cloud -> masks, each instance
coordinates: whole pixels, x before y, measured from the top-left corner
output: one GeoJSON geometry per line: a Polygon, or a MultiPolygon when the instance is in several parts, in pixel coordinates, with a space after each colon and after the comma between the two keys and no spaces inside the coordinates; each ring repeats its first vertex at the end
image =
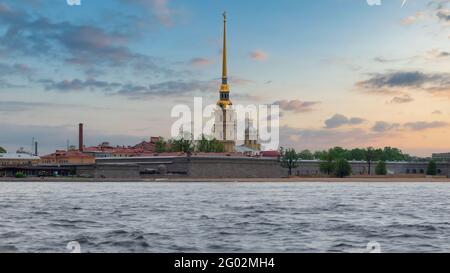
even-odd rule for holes
{"type": "Polygon", "coordinates": [[[30,79],[31,75],[34,74],[34,70],[32,69],[28,66],[24,64],[18,63],[12,64],[0,63],[0,87],[9,89],[12,88],[24,87],[23,80],[20,80],[20,84],[16,84],[11,82],[12,78],[22,78],[20,79],[26,78],[30,79]],[[9,79],[4,79],[7,77],[9,79]]]}
{"type": "Polygon", "coordinates": [[[168,81],[155,84],[151,84],[146,86],[127,84],[123,85],[119,91],[115,94],[129,97],[127,98],[137,99],[158,96],[162,97],[171,96],[176,97],[197,92],[201,92],[205,93],[217,89],[217,85],[215,81],[204,81],[192,80],[190,81],[168,81]]]}
{"type": "Polygon", "coordinates": [[[440,9],[442,10],[438,10],[436,14],[438,18],[442,21],[446,22],[450,22],[450,10],[444,9],[440,9]]]}
{"type": "Polygon", "coordinates": [[[40,81],[48,91],[70,92],[77,91],[100,91],[110,95],[116,95],[125,96],[132,99],[136,99],[152,97],[166,97],[171,96],[176,97],[197,92],[201,92],[205,93],[217,89],[218,84],[214,81],[201,81],[197,80],[183,81],[182,80],[166,81],[154,84],[144,85],[139,85],[131,83],[120,83],[101,81],[95,79],[79,80],[81,79],[65,80],[58,82],[49,79],[45,79],[40,81]]]}
{"type": "Polygon", "coordinates": [[[403,19],[401,22],[404,25],[410,25],[416,23],[416,22],[425,18],[425,13],[423,12],[417,12],[416,14],[409,16],[403,19]]]}
{"type": "Polygon", "coordinates": [[[378,133],[383,133],[400,127],[401,125],[398,123],[392,123],[381,121],[377,121],[373,127],[372,126],[371,130],[378,133]]]}
{"type": "Polygon", "coordinates": [[[0,113],[21,112],[26,110],[35,109],[38,107],[46,107],[55,106],[54,104],[48,103],[31,102],[11,101],[0,101],[0,113]]]}
{"type": "Polygon", "coordinates": [[[415,122],[405,123],[404,125],[405,127],[410,129],[414,131],[420,131],[430,129],[446,127],[450,124],[449,123],[440,121],[429,122],[421,121],[417,121],[419,122],[415,122]]]}
{"type": "Polygon", "coordinates": [[[58,108],[63,109],[71,108],[80,109],[93,109],[97,110],[106,109],[106,108],[86,106],[87,105],[70,104],[66,104],[42,102],[36,102],[14,101],[0,101],[0,113],[10,114],[12,113],[28,111],[35,111],[41,109],[50,109],[48,108],[54,109],[58,108]]]}
{"type": "Polygon", "coordinates": [[[383,57],[379,56],[372,59],[376,62],[381,63],[391,63],[401,61],[401,59],[390,59],[383,57]]]}
{"type": "Polygon", "coordinates": [[[393,130],[399,130],[422,131],[432,129],[441,128],[449,126],[449,123],[441,121],[434,121],[430,122],[422,121],[410,122],[402,124],[398,123],[393,123],[382,121],[377,121],[373,127],[372,126],[371,130],[378,133],[382,133],[393,130]]]}
{"type": "Polygon", "coordinates": [[[169,0],[121,0],[128,4],[134,4],[139,6],[139,8],[143,8],[147,13],[152,13],[161,24],[167,27],[174,26],[174,19],[175,11],[169,7],[169,0]]]}
{"type": "Polygon", "coordinates": [[[450,10],[448,5],[450,1],[446,0],[432,0],[427,5],[427,9],[422,11],[417,12],[413,15],[412,15],[405,18],[400,22],[404,25],[410,25],[422,20],[427,19],[436,19],[444,23],[445,27],[449,21],[450,23],[450,10]]]}
{"type": "Polygon", "coordinates": [[[443,26],[449,26],[450,20],[450,1],[448,0],[438,0],[431,2],[429,5],[434,8],[435,15],[438,20],[442,22],[443,22],[443,26]]]}
{"type": "Polygon", "coordinates": [[[366,88],[378,89],[382,88],[401,87],[420,87],[424,85],[428,81],[432,80],[436,76],[429,76],[424,73],[416,71],[412,72],[406,72],[401,71],[397,72],[394,72],[382,74],[376,74],[371,78],[369,80],[358,82],[357,85],[366,88]]]}
{"type": "Polygon", "coordinates": [[[450,52],[446,51],[442,51],[437,49],[435,49],[428,51],[425,55],[425,59],[430,60],[437,60],[446,59],[450,57],[450,52]]]}
{"type": "Polygon", "coordinates": [[[415,100],[409,95],[405,94],[405,95],[397,97],[394,97],[391,101],[390,103],[395,104],[403,104],[412,102],[415,100]]]}
{"type": "Polygon", "coordinates": [[[283,100],[274,102],[273,104],[281,106],[280,107],[280,109],[287,111],[291,111],[297,113],[313,112],[312,111],[316,110],[313,108],[321,102],[313,101],[301,101],[296,99],[291,101],[283,100]]]}
{"type": "MultiPolygon", "coordinates": [[[[44,154],[53,152],[57,149],[66,149],[66,140],[70,140],[70,143],[77,143],[78,136],[76,124],[70,125],[49,126],[24,124],[26,125],[4,123],[0,123],[0,128],[2,128],[2,132],[0,135],[0,146],[4,146],[7,150],[14,151],[21,147],[29,148],[31,142],[31,138],[34,136],[39,143],[40,154],[44,154]]],[[[109,141],[114,145],[131,145],[139,142],[145,137],[140,137],[124,135],[106,135],[89,127],[89,124],[85,124],[85,141],[86,145],[96,145],[104,141],[109,141]]]]}
{"type": "Polygon", "coordinates": [[[379,56],[372,59],[376,62],[384,64],[393,63],[399,63],[401,62],[407,64],[411,64],[411,63],[425,60],[426,61],[446,61],[448,60],[446,59],[450,57],[450,52],[437,49],[433,49],[428,51],[423,54],[417,55],[411,57],[397,58],[387,58],[379,56]]]}
{"type": "Polygon", "coordinates": [[[361,128],[351,128],[339,130],[318,129],[294,128],[287,126],[280,127],[280,137],[281,145],[285,147],[294,147],[300,150],[305,149],[317,150],[322,149],[327,149],[333,146],[349,147],[377,146],[377,143],[389,141],[392,137],[402,130],[415,131],[421,131],[433,128],[438,128],[448,126],[449,124],[442,122],[414,122],[402,124],[398,123],[391,123],[382,121],[378,121],[369,131],[361,128]]]}
{"type": "Polygon", "coordinates": [[[333,58],[328,58],[322,59],[322,62],[326,64],[327,65],[331,65],[335,66],[344,67],[352,71],[358,71],[362,70],[362,66],[360,64],[355,58],[341,57],[331,57],[333,58]]]}
{"type": "Polygon", "coordinates": [[[19,63],[11,64],[0,63],[0,77],[7,75],[28,75],[32,73],[32,70],[28,65],[19,63]]]}
{"type": "Polygon", "coordinates": [[[162,23],[167,26],[169,26],[173,25],[172,13],[173,13],[171,9],[168,6],[168,0],[154,0],[152,1],[151,1],[157,17],[161,23],[162,23]]]}
{"type": "Polygon", "coordinates": [[[361,89],[370,93],[383,94],[392,94],[405,89],[421,90],[438,95],[450,95],[450,73],[426,73],[418,71],[397,71],[393,72],[389,72],[376,74],[372,75],[370,79],[358,82],[356,86],[361,89]]]}
{"type": "Polygon", "coordinates": [[[195,67],[200,68],[208,66],[213,64],[215,62],[211,59],[205,58],[194,58],[189,61],[189,64],[195,67]]]}
{"type": "Polygon", "coordinates": [[[349,118],[341,114],[337,114],[325,121],[325,128],[327,129],[331,129],[341,127],[347,125],[357,125],[361,124],[366,121],[365,120],[365,119],[355,117],[351,118],[349,118]]]}
{"type": "Polygon", "coordinates": [[[381,135],[368,132],[359,128],[353,128],[346,130],[309,129],[301,128],[293,128],[288,126],[280,127],[280,137],[281,145],[287,147],[294,147],[300,150],[303,149],[309,149],[314,150],[327,149],[333,146],[352,147],[358,147],[365,146],[383,137],[381,135]]]}
{"type": "Polygon", "coordinates": [[[266,61],[268,58],[268,54],[265,52],[261,50],[255,50],[251,52],[250,51],[249,55],[252,60],[259,61],[266,61]]]}
{"type": "Polygon", "coordinates": [[[46,90],[54,90],[63,92],[80,91],[86,91],[84,90],[94,91],[101,90],[105,92],[114,90],[121,87],[123,84],[115,83],[111,83],[103,81],[100,81],[93,79],[82,80],[78,79],[69,80],[65,80],[58,82],[52,81],[54,80],[45,79],[39,81],[44,85],[46,90]]]}
{"type": "MultiPolygon", "coordinates": [[[[121,27],[109,29],[100,27],[96,25],[79,25],[67,21],[57,22],[46,17],[28,13],[18,9],[14,9],[4,4],[0,4],[0,22],[5,31],[0,34],[0,51],[8,52],[8,56],[25,56],[37,58],[42,57],[60,60],[72,64],[89,68],[96,67],[108,68],[121,66],[122,70],[129,68],[139,72],[150,72],[154,76],[172,76],[176,73],[159,59],[132,51],[129,46],[130,41],[138,36],[133,27],[129,29],[121,27]]],[[[121,25],[129,25],[128,21],[121,25]]]]}
{"type": "Polygon", "coordinates": [[[237,76],[230,76],[228,82],[232,85],[246,85],[254,83],[256,83],[252,80],[248,79],[237,76]]]}

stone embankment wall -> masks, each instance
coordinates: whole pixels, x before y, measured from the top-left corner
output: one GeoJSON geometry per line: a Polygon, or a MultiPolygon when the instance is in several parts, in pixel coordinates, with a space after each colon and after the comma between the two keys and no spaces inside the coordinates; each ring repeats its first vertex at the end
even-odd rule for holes
{"type": "MultiPolygon", "coordinates": [[[[287,169],[281,168],[277,159],[271,158],[223,157],[196,157],[179,156],[175,157],[158,157],[136,158],[107,158],[97,159],[96,165],[92,166],[85,166],[77,168],[77,174],[84,177],[103,178],[127,178],[131,179],[136,178],[160,176],[202,178],[278,178],[287,176],[288,172],[287,169]]],[[[428,163],[426,162],[420,163],[392,162],[387,164],[388,173],[392,175],[425,175],[428,163]]],[[[293,175],[304,176],[320,176],[320,162],[316,161],[302,161],[299,167],[293,170],[293,175]]],[[[352,170],[354,175],[367,175],[370,166],[365,162],[351,162],[352,170]]],[[[438,175],[450,177],[450,169],[447,163],[437,163],[438,175]]],[[[371,175],[375,174],[375,170],[377,162],[371,164],[371,175]]]]}

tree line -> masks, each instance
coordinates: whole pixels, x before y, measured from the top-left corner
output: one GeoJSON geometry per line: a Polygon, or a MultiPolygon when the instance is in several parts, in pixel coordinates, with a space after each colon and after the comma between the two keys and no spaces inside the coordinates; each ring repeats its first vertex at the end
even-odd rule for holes
{"type": "Polygon", "coordinates": [[[4,148],[0,146],[0,153],[6,153],[7,152],[5,148],[4,150],[4,148]]]}
{"type": "Polygon", "coordinates": [[[222,142],[213,137],[209,137],[204,135],[198,140],[194,140],[192,134],[183,134],[177,137],[166,140],[160,136],[159,140],[155,144],[155,153],[176,152],[190,153],[194,152],[215,153],[221,153],[225,152],[225,148],[222,142]]]}
{"type": "Polygon", "coordinates": [[[341,147],[336,147],[326,150],[312,152],[309,150],[304,150],[299,153],[301,160],[325,160],[330,157],[335,158],[340,158],[345,159],[351,161],[366,161],[368,157],[376,161],[380,160],[383,161],[410,161],[414,158],[408,154],[404,153],[399,149],[390,147],[380,148],[375,148],[371,147],[365,148],[346,149],[341,147]]]}
{"type": "MultiPolygon", "coordinates": [[[[368,167],[368,175],[373,174],[373,169],[375,164],[375,175],[387,175],[386,162],[412,161],[416,159],[408,154],[404,153],[399,149],[390,147],[380,148],[375,148],[371,147],[365,148],[346,149],[341,147],[335,147],[327,150],[311,152],[310,150],[304,150],[298,153],[293,149],[280,148],[280,162],[281,166],[288,169],[288,175],[292,176],[292,170],[298,167],[301,160],[320,160],[320,172],[329,176],[334,176],[343,178],[352,174],[352,169],[349,161],[363,161],[367,163],[368,167]]],[[[436,175],[437,171],[436,162],[431,160],[427,169],[427,175],[436,175]]]]}

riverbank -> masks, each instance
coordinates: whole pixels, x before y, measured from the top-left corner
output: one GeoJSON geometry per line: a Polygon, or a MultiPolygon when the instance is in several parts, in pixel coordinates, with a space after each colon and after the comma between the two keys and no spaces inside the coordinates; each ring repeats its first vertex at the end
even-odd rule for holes
{"type": "Polygon", "coordinates": [[[50,177],[40,178],[36,177],[22,178],[14,178],[4,177],[0,178],[0,182],[65,182],[84,183],[113,182],[148,182],[152,183],[169,182],[179,183],[184,182],[188,183],[199,182],[222,182],[226,183],[243,182],[241,183],[250,182],[252,183],[257,182],[263,183],[274,182],[287,182],[298,183],[307,182],[328,183],[351,182],[359,183],[363,182],[392,183],[397,183],[401,182],[408,183],[424,183],[435,182],[450,183],[450,178],[442,177],[434,177],[416,176],[412,177],[402,176],[397,177],[375,176],[357,176],[353,177],[341,178],[317,177],[302,177],[280,178],[265,178],[228,179],[222,178],[211,179],[209,178],[174,178],[122,179],[98,179],[90,178],[68,177],[50,177]]]}

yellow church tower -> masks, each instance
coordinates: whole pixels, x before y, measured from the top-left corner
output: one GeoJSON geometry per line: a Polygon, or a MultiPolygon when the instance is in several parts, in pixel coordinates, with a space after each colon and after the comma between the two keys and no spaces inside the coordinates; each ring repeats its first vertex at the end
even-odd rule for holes
{"type": "Polygon", "coordinates": [[[223,143],[225,148],[225,152],[234,152],[236,144],[236,115],[231,103],[230,96],[230,90],[228,82],[227,59],[227,17],[225,12],[223,15],[224,20],[223,47],[223,55],[222,78],[222,83],[220,89],[220,97],[217,103],[217,108],[215,112],[215,119],[214,132],[215,138],[223,143]]]}
{"type": "Polygon", "coordinates": [[[218,106],[222,108],[226,108],[232,105],[232,103],[229,96],[230,95],[230,91],[228,83],[227,66],[227,36],[226,38],[227,31],[226,27],[227,19],[225,11],[223,14],[224,21],[223,46],[222,77],[222,82],[220,90],[220,98],[218,102],[217,103],[218,106]]]}

